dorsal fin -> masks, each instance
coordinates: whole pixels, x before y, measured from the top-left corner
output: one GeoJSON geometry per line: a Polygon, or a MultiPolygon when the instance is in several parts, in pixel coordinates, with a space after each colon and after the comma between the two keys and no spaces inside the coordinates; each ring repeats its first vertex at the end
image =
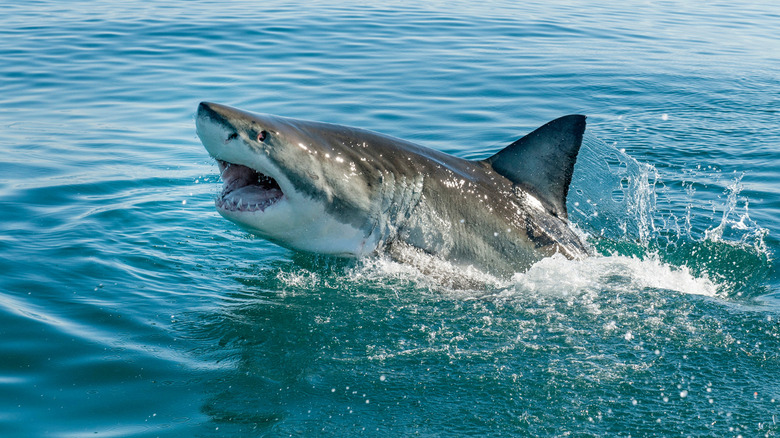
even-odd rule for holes
{"type": "Polygon", "coordinates": [[[552,121],[535,130],[484,161],[498,173],[538,198],[552,213],[561,218],[567,218],[566,199],[573,172],[586,124],[584,115],[568,115],[552,121]]]}

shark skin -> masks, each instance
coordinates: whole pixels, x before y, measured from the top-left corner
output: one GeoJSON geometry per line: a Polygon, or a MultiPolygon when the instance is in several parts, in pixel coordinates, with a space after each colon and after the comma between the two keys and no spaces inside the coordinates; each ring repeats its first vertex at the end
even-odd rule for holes
{"type": "Polygon", "coordinates": [[[409,250],[443,259],[457,266],[472,266],[481,271],[502,277],[522,272],[541,259],[559,253],[571,259],[587,256],[589,250],[567,223],[566,197],[585,127],[585,116],[572,115],[553,120],[485,160],[466,160],[390,136],[357,128],[247,112],[219,104],[204,102],[199,105],[196,116],[197,133],[209,154],[218,161],[224,188],[215,201],[219,214],[249,232],[293,250],[359,258],[384,251],[396,255],[409,250]]]}

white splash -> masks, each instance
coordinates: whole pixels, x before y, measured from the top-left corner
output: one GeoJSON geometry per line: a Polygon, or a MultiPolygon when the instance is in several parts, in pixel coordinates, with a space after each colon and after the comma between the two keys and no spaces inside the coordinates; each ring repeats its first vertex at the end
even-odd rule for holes
{"type": "Polygon", "coordinates": [[[653,256],[642,259],[636,257],[618,256],[595,256],[579,260],[569,260],[562,256],[557,255],[542,260],[531,267],[527,272],[513,275],[512,281],[514,290],[523,293],[574,295],[581,294],[618,286],[628,292],[635,292],[650,289],[668,290],[690,295],[718,296],[718,286],[705,276],[695,277],[687,267],[676,267],[663,262],[653,256]]]}
{"type": "Polygon", "coordinates": [[[556,255],[537,262],[527,272],[515,274],[510,280],[502,280],[473,268],[463,268],[437,258],[426,259],[424,272],[420,267],[394,261],[388,257],[377,257],[364,260],[348,272],[351,281],[382,281],[393,280],[398,286],[429,290],[464,299],[483,298],[488,295],[503,298],[510,298],[514,296],[569,296],[598,295],[599,291],[620,289],[628,294],[640,294],[652,290],[672,291],[677,293],[713,297],[719,297],[719,286],[705,275],[696,277],[686,266],[678,267],[662,262],[655,256],[643,258],[616,255],[608,256],[594,256],[579,260],[570,260],[561,255],[556,255]]]}

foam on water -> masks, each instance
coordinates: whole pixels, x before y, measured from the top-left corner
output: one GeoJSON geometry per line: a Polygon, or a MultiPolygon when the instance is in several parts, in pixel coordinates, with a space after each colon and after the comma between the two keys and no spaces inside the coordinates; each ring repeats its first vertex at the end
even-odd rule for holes
{"type": "MultiPolygon", "coordinates": [[[[561,255],[546,258],[533,265],[526,273],[516,273],[510,280],[502,280],[470,267],[462,268],[440,259],[426,260],[428,271],[424,272],[409,264],[396,262],[387,257],[376,257],[364,260],[348,271],[349,281],[360,283],[367,281],[395,283],[399,286],[428,289],[451,296],[458,296],[464,299],[489,296],[498,296],[505,298],[515,295],[577,296],[612,288],[618,285],[626,293],[641,293],[647,290],[661,290],[679,293],[714,297],[723,296],[719,291],[720,286],[703,274],[696,277],[687,266],[678,267],[662,261],[654,254],[645,258],[634,256],[613,255],[609,256],[597,255],[580,260],[570,260],[561,255]]],[[[311,275],[298,274],[284,274],[280,279],[290,286],[310,285],[311,275]]]]}
{"type": "Polygon", "coordinates": [[[642,292],[648,289],[667,290],[685,294],[702,295],[713,297],[718,295],[718,286],[705,276],[700,277],[694,276],[688,267],[675,267],[659,260],[657,256],[641,259],[635,256],[602,256],[598,255],[581,260],[569,260],[562,256],[557,255],[542,260],[533,266],[527,272],[515,275],[512,279],[513,284],[510,289],[514,293],[527,293],[573,295],[612,288],[619,284],[626,293],[642,292]]]}

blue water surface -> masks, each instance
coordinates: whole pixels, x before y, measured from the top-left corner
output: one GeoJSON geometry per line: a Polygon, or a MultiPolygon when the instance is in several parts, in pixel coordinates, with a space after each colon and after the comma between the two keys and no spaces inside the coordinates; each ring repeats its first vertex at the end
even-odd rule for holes
{"type": "Polygon", "coordinates": [[[0,436],[570,436],[777,436],[780,431],[780,280],[776,258],[780,247],[780,8],[773,0],[687,2],[652,0],[507,2],[150,1],[0,0],[0,289],[0,436]],[[597,255],[581,262],[549,258],[511,280],[465,291],[381,256],[358,262],[292,252],[247,234],[216,214],[213,200],[220,187],[218,171],[194,133],[194,111],[203,100],[269,113],[374,129],[465,158],[484,158],[551,119],[574,112],[588,115],[588,128],[568,200],[571,222],[587,236],[597,255]]]}

